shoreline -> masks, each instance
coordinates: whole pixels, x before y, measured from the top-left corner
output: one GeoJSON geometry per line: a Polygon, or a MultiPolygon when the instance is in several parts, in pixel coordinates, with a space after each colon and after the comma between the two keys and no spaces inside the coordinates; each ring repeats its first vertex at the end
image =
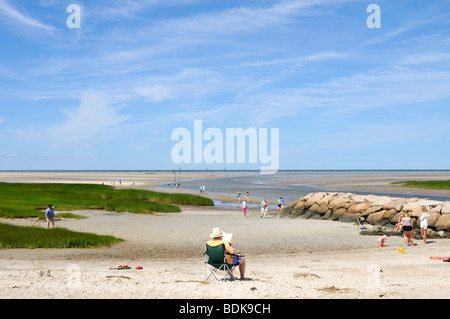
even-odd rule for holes
{"type": "MultiPolygon", "coordinates": [[[[450,196],[450,190],[440,189],[423,189],[389,184],[393,182],[415,180],[437,180],[450,179],[450,170],[341,170],[335,171],[292,171],[296,173],[305,173],[301,177],[291,178],[280,178],[274,181],[269,179],[268,184],[277,185],[308,184],[317,187],[317,191],[350,192],[362,192],[380,194],[391,194],[398,197],[405,196],[450,196]],[[332,173],[335,172],[350,172],[354,173],[365,172],[382,174],[378,176],[360,176],[318,177],[310,176],[311,173],[332,173]],[[400,172],[404,174],[383,176],[383,172],[387,173],[400,172]]],[[[175,174],[170,171],[0,171],[0,182],[39,183],[88,183],[109,185],[118,188],[139,188],[165,192],[176,192],[173,190],[157,187],[163,183],[169,182],[173,185],[175,178],[175,174]]],[[[203,180],[207,172],[210,179],[223,178],[224,171],[181,171],[181,180],[203,180]]],[[[208,189],[204,196],[228,203],[237,203],[235,194],[208,193],[208,189]]],[[[259,174],[255,171],[226,171],[229,178],[259,174]]],[[[187,190],[182,188],[181,192],[200,195],[197,190],[187,190]]],[[[276,203],[275,199],[265,198],[272,204],[276,203]]],[[[176,172],[176,180],[179,180],[179,172],[176,172]]],[[[261,197],[253,197],[260,201],[261,197]]],[[[297,198],[290,201],[294,202],[297,198]]]]}

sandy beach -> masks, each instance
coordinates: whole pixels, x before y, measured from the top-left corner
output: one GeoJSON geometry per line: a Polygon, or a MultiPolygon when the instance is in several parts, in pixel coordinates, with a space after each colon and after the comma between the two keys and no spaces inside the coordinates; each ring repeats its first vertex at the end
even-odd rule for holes
{"type": "MultiPolygon", "coordinates": [[[[125,239],[124,243],[108,248],[84,249],[22,249],[0,250],[0,299],[78,298],[83,299],[109,298],[118,299],[202,299],[219,298],[242,299],[405,299],[446,299],[450,297],[450,280],[447,275],[449,264],[429,257],[450,255],[450,240],[434,239],[425,245],[416,239],[415,246],[405,248],[404,253],[399,253],[399,249],[404,247],[403,238],[396,236],[389,237],[384,248],[380,247],[374,236],[361,236],[355,224],[322,220],[282,219],[276,217],[276,211],[270,211],[265,219],[260,218],[258,209],[251,209],[245,219],[236,204],[237,209],[182,207],[182,213],[146,215],[97,211],[76,211],[90,218],[78,220],[66,219],[57,220],[57,226],[75,230],[111,235],[125,239]],[[247,259],[246,281],[220,282],[214,280],[204,281],[205,273],[203,247],[213,228],[218,226],[233,234],[233,244],[247,259]],[[120,265],[129,265],[131,269],[115,270],[120,265]]],[[[129,187],[131,183],[145,187],[163,182],[172,177],[173,173],[125,173],[119,177],[116,172],[106,173],[71,173],[1,172],[1,181],[14,182],[71,182],[116,183],[115,187],[129,187]],[[116,185],[120,178],[123,185],[116,185]]],[[[46,225],[45,221],[29,220],[0,220],[9,223],[46,225]]],[[[222,200],[234,201],[234,197],[223,196],[222,200]]]]}

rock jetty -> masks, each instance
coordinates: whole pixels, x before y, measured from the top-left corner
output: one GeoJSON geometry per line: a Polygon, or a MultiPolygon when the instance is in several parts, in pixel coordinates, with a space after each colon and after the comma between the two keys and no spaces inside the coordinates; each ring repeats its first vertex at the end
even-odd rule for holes
{"type": "Polygon", "coordinates": [[[430,215],[428,231],[428,236],[435,238],[450,238],[450,202],[444,202],[426,199],[412,198],[401,198],[385,196],[365,195],[359,195],[350,193],[328,192],[319,192],[315,193],[311,193],[299,199],[279,213],[277,217],[284,218],[323,219],[336,221],[356,223],[357,217],[365,217],[365,224],[383,227],[383,229],[392,230],[397,222],[402,211],[407,211],[410,215],[412,219],[414,228],[418,231],[420,226],[420,217],[422,213],[422,206],[426,206],[430,215]]]}

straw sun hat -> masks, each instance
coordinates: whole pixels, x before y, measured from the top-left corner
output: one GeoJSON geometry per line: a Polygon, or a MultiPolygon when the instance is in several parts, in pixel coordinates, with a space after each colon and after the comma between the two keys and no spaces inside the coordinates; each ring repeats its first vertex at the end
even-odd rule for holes
{"type": "Polygon", "coordinates": [[[210,237],[215,238],[217,238],[223,236],[223,233],[221,228],[219,227],[217,227],[213,229],[212,234],[210,234],[210,237]]]}

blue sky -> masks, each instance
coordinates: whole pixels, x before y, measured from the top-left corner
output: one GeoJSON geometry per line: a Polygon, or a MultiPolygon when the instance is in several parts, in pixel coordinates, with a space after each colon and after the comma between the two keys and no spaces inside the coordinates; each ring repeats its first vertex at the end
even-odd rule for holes
{"type": "Polygon", "coordinates": [[[128,170],[176,169],[258,169],[261,165],[224,163],[214,164],[175,164],[170,155],[176,142],[171,140],[171,133],[177,126],[193,130],[194,120],[202,120],[204,129],[211,127],[225,132],[226,128],[279,128],[279,169],[450,169],[450,2],[446,0],[421,1],[349,0],[141,0],[95,1],[79,0],[0,0],[0,169],[9,170],[83,169],[128,170]],[[366,10],[369,4],[377,4],[381,10],[381,28],[368,28],[366,21],[370,14],[366,10]],[[66,21],[70,14],[66,10],[71,3],[81,7],[81,28],[68,28],[66,21]]]}

